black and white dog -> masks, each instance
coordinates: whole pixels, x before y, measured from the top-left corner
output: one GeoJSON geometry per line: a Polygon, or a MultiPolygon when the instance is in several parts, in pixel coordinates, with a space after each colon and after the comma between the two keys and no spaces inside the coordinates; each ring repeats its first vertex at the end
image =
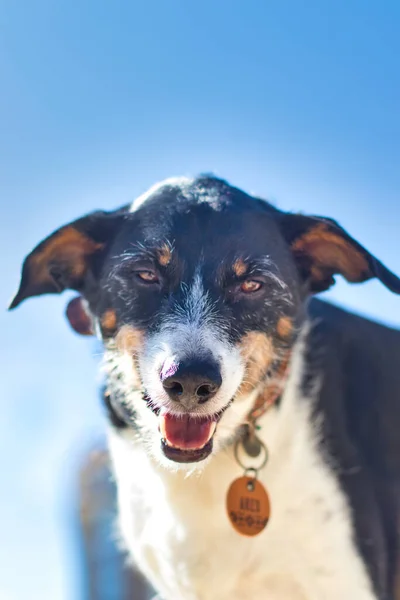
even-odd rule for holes
{"type": "Polygon", "coordinates": [[[400,294],[400,280],[331,219],[286,213],[213,177],[204,176],[194,179],[172,179],[155,186],[133,203],[113,212],[95,212],[62,227],[38,245],[25,260],[20,288],[10,308],[32,296],[72,289],[82,294],[68,305],[67,314],[72,326],[81,333],[95,332],[104,341],[107,388],[105,396],[110,419],[109,446],[118,489],[120,530],[129,552],[164,600],[392,600],[399,597],[400,449],[400,333],[309,297],[332,286],[336,273],[355,284],[377,277],[389,290],[400,294]],[[232,495],[232,483],[242,489],[232,495]]]}

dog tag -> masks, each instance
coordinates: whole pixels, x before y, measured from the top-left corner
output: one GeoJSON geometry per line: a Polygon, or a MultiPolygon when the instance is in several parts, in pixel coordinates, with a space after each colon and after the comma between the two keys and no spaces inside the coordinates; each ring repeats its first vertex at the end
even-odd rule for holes
{"type": "Polygon", "coordinates": [[[260,533],[266,526],[270,517],[270,503],[268,495],[262,484],[254,477],[245,475],[233,481],[228,491],[226,503],[228,516],[232,525],[236,531],[245,536],[254,536],[260,533]]]}

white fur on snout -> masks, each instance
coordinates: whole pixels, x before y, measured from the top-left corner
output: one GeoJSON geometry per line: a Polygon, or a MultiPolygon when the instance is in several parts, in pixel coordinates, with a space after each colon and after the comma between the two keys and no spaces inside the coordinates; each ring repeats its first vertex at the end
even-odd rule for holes
{"type": "Polygon", "coordinates": [[[177,345],[193,343],[193,347],[197,347],[196,356],[200,358],[211,355],[220,367],[222,383],[216,395],[204,404],[199,404],[195,412],[200,415],[214,414],[224,408],[232,398],[237,390],[243,378],[244,366],[238,350],[228,344],[224,344],[212,331],[199,331],[181,324],[173,331],[165,335],[161,334],[149,342],[149,349],[140,361],[140,367],[143,384],[155,407],[165,406],[173,413],[182,413],[183,409],[178,403],[170,400],[163,387],[159,374],[163,364],[168,359],[177,357],[174,351],[177,345]]]}
{"type": "Polygon", "coordinates": [[[182,409],[179,404],[170,400],[163,387],[160,377],[160,371],[165,361],[183,361],[187,359],[199,359],[211,357],[219,367],[221,372],[222,384],[215,396],[207,402],[198,406],[196,412],[203,415],[214,414],[224,408],[232,398],[241,383],[244,371],[244,367],[239,350],[230,344],[222,329],[214,317],[213,310],[208,294],[204,291],[200,275],[196,274],[193,281],[193,285],[188,289],[183,303],[175,309],[174,313],[168,317],[161,331],[148,340],[145,350],[140,360],[140,369],[143,383],[146,390],[155,406],[165,406],[173,413],[181,413],[182,409]]]}
{"type": "MultiPolygon", "coordinates": [[[[204,290],[200,273],[197,271],[191,286],[187,288],[183,301],[166,320],[161,330],[147,341],[143,352],[139,359],[139,364],[142,382],[154,408],[164,407],[172,414],[180,415],[185,411],[180,404],[171,400],[163,387],[160,377],[160,372],[165,361],[183,361],[187,358],[192,359],[212,358],[220,368],[222,383],[216,394],[208,401],[199,405],[192,411],[193,415],[211,416],[226,408],[236,393],[243,379],[245,366],[239,350],[230,343],[223,329],[218,323],[213,306],[208,295],[204,290]]],[[[230,437],[240,421],[241,415],[235,418],[236,410],[231,416],[232,426],[227,426],[224,416],[219,425],[215,437],[216,446],[224,443],[220,431],[225,433],[224,437],[230,437]]],[[[147,407],[142,405],[139,410],[147,426],[157,430],[157,421],[144,414],[144,410],[151,414],[147,407]]]]}

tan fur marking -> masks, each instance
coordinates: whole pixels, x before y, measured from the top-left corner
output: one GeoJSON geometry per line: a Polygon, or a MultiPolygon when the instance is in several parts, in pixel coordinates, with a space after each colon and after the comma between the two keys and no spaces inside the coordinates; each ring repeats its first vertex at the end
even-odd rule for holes
{"type": "Polygon", "coordinates": [[[117,320],[116,313],[114,309],[107,309],[103,314],[101,318],[101,326],[104,331],[108,334],[112,333],[115,329],[117,324],[117,320]]]}
{"type": "Polygon", "coordinates": [[[291,319],[287,316],[282,316],[284,317],[280,317],[277,323],[276,330],[277,334],[280,338],[285,339],[289,338],[293,330],[293,324],[291,319]]]}
{"type": "Polygon", "coordinates": [[[243,259],[239,258],[234,262],[232,267],[234,272],[237,277],[240,277],[244,275],[247,271],[248,267],[244,261],[243,259]]]}
{"type": "Polygon", "coordinates": [[[44,282],[51,279],[48,269],[49,262],[59,262],[68,266],[73,277],[78,279],[84,275],[87,267],[86,258],[103,247],[103,244],[97,243],[71,226],[67,226],[60,231],[55,237],[47,242],[42,250],[31,256],[31,262],[32,276],[35,280],[44,282]]]}
{"type": "Polygon", "coordinates": [[[160,265],[165,267],[166,266],[170,263],[172,256],[172,252],[170,247],[166,242],[161,248],[157,250],[158,261],[160,265]]]}
{"type": "Polygon", "coordinates": [[[116,345],[119,350],[123,353],[127,353],[133,355],[137,354],[139,350],[143,343],[143,332],[140,330],[135,328],[130,325],[123,325],[118,332],[115,338],[116,345]]]}
{"type": "Polygon", "coordinates": [[[266,373],[274,357],[274,350],[272,341],[265,333],[251,332],[244,337],[239,346],[242,355],[246,363],[246,370],[243,383],[240,388],[239,393],[246,394],[252,391],[260,382],[263,377],[266,373]]]}
{"type": "Polygon", "coordinates": [[[316,280],[320,280],[324,279],[324,267],[334,269],[344,275],[347,280],[351,282],[357,282],[362,281],[364,276],[368,275],[369,269],[368,263],[364,256],[354,246],[339,235],[334,232],[329,230],[328,226],[324,224],[319,224],[292,243],[292,250],[310,256],[314,261],[311,271],[312,275],[316,280]]]}

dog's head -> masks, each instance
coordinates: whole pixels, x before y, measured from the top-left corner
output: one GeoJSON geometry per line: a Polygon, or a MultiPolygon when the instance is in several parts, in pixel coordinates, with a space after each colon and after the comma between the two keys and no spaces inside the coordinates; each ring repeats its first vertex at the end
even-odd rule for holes
{"type": "Polygon", "coordinates": [[[96,332],[104,340],[111,395],[131,425],[139,431],[150,452],[164,462],[190,463],[202,460],[231,440],[293,344],[304,316],[305,301],[310,294],[325,290],[333,284],[335,275],[340,274],[350,282],[362,282],[375,277],[394,292],[400,293],[400,280],[346,233],[337,223],[329,219],[286,213],[213,177],[169,180],[151,189],[131,205],[113,212],[94,212],[59,229],[36,247],[24,262],[20,289],[11,304],[12,309],[26,298],[47,293],[59,293],[68,288],[80,291],[81,297],[70,302],[67,314],[74,329],[82,333],[96,332]]]}

